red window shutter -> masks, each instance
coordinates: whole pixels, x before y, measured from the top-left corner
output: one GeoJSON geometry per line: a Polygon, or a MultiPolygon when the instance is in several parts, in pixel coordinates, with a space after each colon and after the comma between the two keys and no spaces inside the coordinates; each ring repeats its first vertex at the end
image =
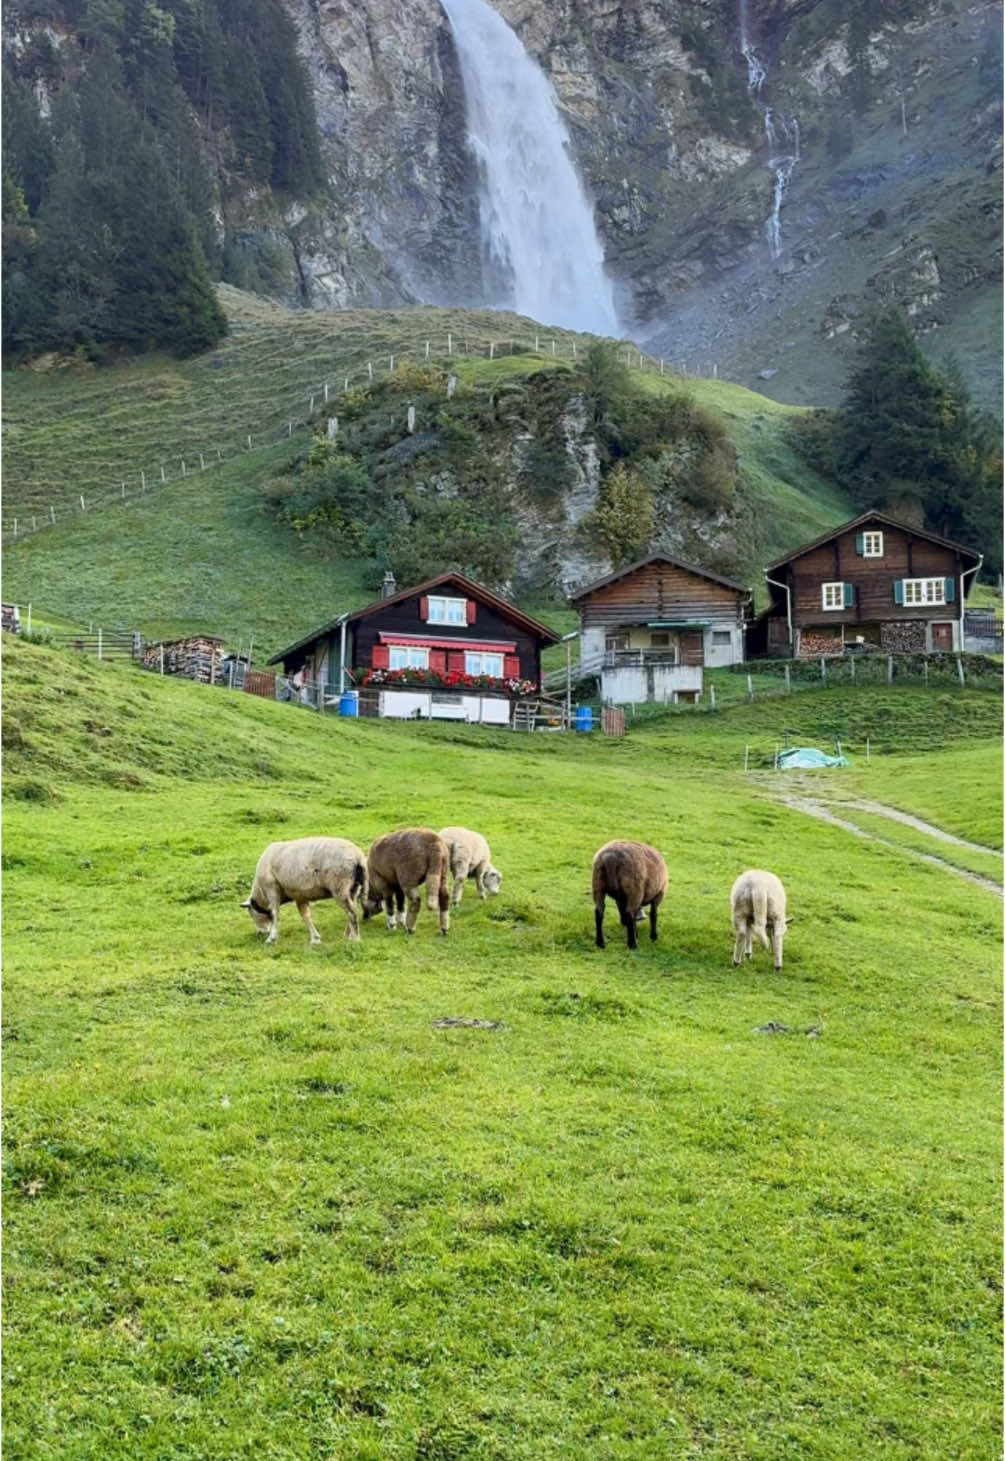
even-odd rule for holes
{"type": "Polygon", "coordinates": [[[422,595],[419,601],[419,617],[424,622],[428,621],[429,615],[429,601],[428,596],[422,595]]]}
{"type": "Polygon", "coordinates": [[[388,645],[378,644],[373,647],[371,663],[373,669],[389,669],[389,649],[388,645]]]}
{"type": "Polygon", "coordinates": [[[519,656],[515,654],[506,654],[504,657],[504,677],[509,678],[520,678],[520,663],[519,656]]]}
{"type": "Polygon", "coordinates": [[[447,655],[449,670],[463,673],[465,672],[465,655],[464,651],[450,650],[447,655]]]}
{"type": "Polygon", "coordinates": [[[438,674],[445,674],[447,669],[447,652],[444,650],[430,649],[429,654],[429,668],[431,672],[438,674]]]}
{"type": "Polygon", "coordinates": [[[476,622],[477,603],[469,598],[466,602],[466,622],[470,625],[476,622]]]}

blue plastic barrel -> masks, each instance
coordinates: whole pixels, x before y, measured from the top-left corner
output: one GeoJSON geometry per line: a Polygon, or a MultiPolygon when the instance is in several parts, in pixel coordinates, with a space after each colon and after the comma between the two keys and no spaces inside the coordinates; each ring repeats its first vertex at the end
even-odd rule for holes
{"type": "Polygon", "coordinates": [[[577,706],[575,717],[575,727],[577,732],[583,732],[587,733],[592,732],[593,726],[593,714],[592,707],[588,706],[577,706]]]}
{"type": "Polygon", "coordinates": [[[339,702],[339,715],[343,717],[350,717],[354,718],[358,716],[358,692],[352,690],[341,692],[339,702]]]}

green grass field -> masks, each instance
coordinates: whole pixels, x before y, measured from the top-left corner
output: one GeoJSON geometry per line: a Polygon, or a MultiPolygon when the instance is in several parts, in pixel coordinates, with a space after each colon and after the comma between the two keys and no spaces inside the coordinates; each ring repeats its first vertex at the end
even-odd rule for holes
{"type": "MultiPolygon", "coordinates": [[[[431,359],[450,366],[476,409],[482,392],[550,365],[561,368],[590,338],[541,330],[531,322],[497,312],[417,309],[327,313],[282,310],[223,286],[221,291],[234,331],[218,350],[185,362],[145,357],[102,368],[36,374],[25,369],[4,375],[5,489],[4,508],[5,598],[32,607],[40,621],[53,614],[111,629],[139,629],[149,638],[200,631],[246,644],[252,633],[265,657],[321,623],[371,600],[357,557],[340,559],[271,519],[259,489],[309,442],[311,396],[318,426],[328,409],[336,414],[344,380],[365,385],[367,361],[375,362],[375,380],[406,362],[423,361],[426,338],[431,340],[431,359]],[[530,351],[487,358],[489,347],[510,348],[514,338],[530,351]],[[329,408],[321,401],[324,381],[332,386],[329,408]],[[31,530],[53,511],[56,525],[31,530]],[[141,470],[149,490],[140,496],[141,470]]],[[[769,559],[851,515],[840,495],[796,456],[789,439],[790,422],[801,413],[726,382],[690,380],[631,372],[650,391],[688,390],[723,417],[738,455],[745,499],[763,537],[758,552],[769,559]]],[[[520,605],[547,618],[546,605],[520,605]]]]}
{"type": "MultiPolygon", "coordinates": [[[[872,1457],[924,1461],[993,1456],[1000,1441],[1000,898],[959,877],[790,810],[784,776],[737,770],[737,748],[777,730],[770,703],[639,727],[623,741],[337,720],[5,639],[5,1441],[7,1457],[116,1461],[343,1461],[513,1461],[872,1457]],[[284,910],[277,949],[265,950],[239,906],[267,841],[325,831],[366,844],[391,826],[450,821],[482,829],[505,876],[499,897],[480,905],[469,890],[445,940],[425,909],[413,940],[370,922],[352,948],[332,903],[315,909],[325,946],[311,951],[295,910],[284,910]],[[630,955],[610,914],[608,950],[594,950],[588,868],[596,846],[616,834],[651,840],[666,853],[671,879],[657,941],[630,955]],[[779,974],[762,951],[741,970],[731,968],[728,887],[739,869],[761,863],[783,876],[794,918],[779,974]]],[[[807,723],[883,724],[898,754],[811,779],[816,793],[893,803],[983,844],[1001,824],[1000,702],[992,692],[961,690],[925,718],[919,690],[804,691],[798,702],[807,723]]]]}

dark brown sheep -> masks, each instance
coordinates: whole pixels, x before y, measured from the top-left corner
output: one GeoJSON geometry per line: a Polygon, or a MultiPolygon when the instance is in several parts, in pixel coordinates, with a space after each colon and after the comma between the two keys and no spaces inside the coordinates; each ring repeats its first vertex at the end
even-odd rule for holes
{"type": "Polygon", "coordinates": [[[618,908],[621,922],[626,928],[628,948],[633,950],[637,945],[636,921],[642,908],[649,907],[650,937],[653,942],[657,937],[657,910],[664,897],[667,886],[667,871],[662,855],[649,845],[637,842],[616,840],[603,845],[595,855],[593,863],[593,894],[595,907],[596,945],[603,950],[605,946],[603,927],[606,897],[610,894],[618,908]]]}
{"type": "Polygon", "coordinates": [[[413,933],[421,905],[419,886],[426,884],[427,904],[431,911],[439,910],[440,932],[445,935],[449,928],[449,885],[450,863],[449,849],[437,832],[427,828],[409,828],[390,833],[378,839],[371,847],[367,859],[369,891],[365,912],[366,918],[377,913],[383,904],[386,912],[388,929],[393,930],[396,924],[396,913],[401,914],[406,898],[409,906],[404,921],[406,933],[413,933]]]}

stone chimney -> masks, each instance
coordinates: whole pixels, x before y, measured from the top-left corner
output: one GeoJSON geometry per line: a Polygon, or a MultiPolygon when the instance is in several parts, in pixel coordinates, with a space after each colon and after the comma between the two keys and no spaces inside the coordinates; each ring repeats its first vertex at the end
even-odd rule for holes
{"type": "Polygon", "coordinates": [[[381,598],[386,599],[392,596],[396,593],[396,581],[393,574],[390,569],[385,574],[382,582],[381,591],[381,598]]]}

